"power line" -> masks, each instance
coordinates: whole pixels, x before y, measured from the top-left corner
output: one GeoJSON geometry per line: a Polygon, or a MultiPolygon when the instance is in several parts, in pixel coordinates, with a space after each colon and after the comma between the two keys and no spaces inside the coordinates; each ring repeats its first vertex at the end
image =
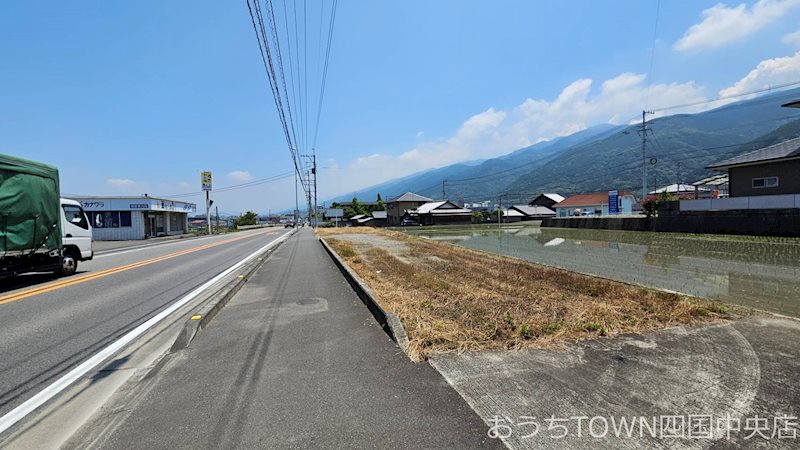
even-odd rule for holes
{"type": "Polygon", "coordinates": [[[265,27],[264,15],[262,11],[261,0],[247,0],[246,2],[256,36],[261,57],[267,76],[275,105],[296,173],[302,178],[302,173],[297,155],[297,146],[292,136],[296,134],[293,130],[293,120],[290,113],[290,118],[287,122],[287,111],[290,107],[290,100],[285,81],[285,72],[282,60],[278,28],[275,18],[272,0],[266,0],[267,16],[271,32],[272,39],[270,40],[265,27]],[[276,65],[273,61],[273,50],[277,60],[277,71],[276,65]]]}
{"type": "Polygon", "coordinates": [[[316,148],[317,139],[319,130],[319,126],[325,91],[332,40],[338,2],[338,0],[333,0],[331,5],[330,22],[328,30],[325,58],[322,75],[322,79],[318,104],[315,127],[312,144],[312,149],[316,148]]]}
{"type": "MultiPolygon", "coordinates": [[[[657,39],[657,34],[659,21],[660,9],[660,0],[657,0],[655,19],[651,51],[650,61],[646,80],[652,84],[652,78],[655,55],[657,39]]],[[[644,92],[646,92],[645,105],[647,105],[649,101],[650,90],[649,89],[644,92]]]]}
{"type": "MultiPolygon", "coordinates": [[[[293,175],[293,171],[255,180],[244,183],[219,188],[214,190],[215,193],[225,192],[247,188],[275,181],[281,180],[293,175]]],[[[175,194],[165,195],[162,197],[173,198],[178,198],[195,196],[204,194],[204,191],[197,191],[193,192],[181,193],[175,194]]]]}
{"type": "Polygon", "coordinates": [[[759,89],[749,91],[737,94],[722,96],[712,99],[675,105],[668,106],[654,109],[657,112],[683,108],[717,102],[719,101],[743,97],[785,88],[800,85],[800,80],[759,89]]]}

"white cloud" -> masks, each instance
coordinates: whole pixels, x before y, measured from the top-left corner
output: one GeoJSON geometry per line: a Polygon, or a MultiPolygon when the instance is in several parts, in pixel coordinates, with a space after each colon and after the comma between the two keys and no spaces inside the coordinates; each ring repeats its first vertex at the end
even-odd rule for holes
{"type": "Polygon", "coordinates": [[[95,188],[91,191],[97,195],[103,195],[107,194],[112,195],[141,195],[144,193],[150,193],[154,192],[150,188],[151,185],[147,182],[143,181],[136,181],[125,178],[112,178],[105,180],[106,190],[97,191],[95,188]]]}
{"type": "Polygon", "coordinates": [[[228,175],[232,180],[240,182],[245,182],[250,181],[254,178],[251,173],[247,171],[242,171],[236,170],[228,173],[228,175]]]}
{"type": "Polygon", "coordinates": [[[781,41],[785,44],[796,47],[800,47],[800,30],[787,34],[782,37],[781,41]]]}
{"type": "Polygon", "coordinates": [[[682,38],[675,43],[674,49],[680,51],[691,51],[716,48],[747,37],[772,22],[780,18],[787,12],[800,4],[800,0],[760,0],[749,8],[743,3],[735,7],[729,7],[721,3],[702,11],[702,21],[691,26],[685,33],[682,38]]]}
{"type": "Polygon", "coordinates": [[[565,87],[554,100],[528,98],[518,105],[507,110],[488,109],[470,117],[448,139],[420,142],[413,148],[398,155],[375,153],[354,160],[337,168],[326,171],[331,177],[329,185],[335,185],[341,191],[328,193],[336,195],[415,172],[463,161],[496,157],[537,142],[571,134],[600,123],[626,123],[648,105],[660,106],[695,102],[707,99],[702,89],[692,82],[649,85],[645,84],[645,74],[624,73],[600,84],[599,89],[593,89],[594,83],[592,79],[579,79],[565,87]]]}
{"type": "Polygon", "coordinates": [[[133,186],[136,183],[132,180],[128,179],[113,178],[111,179],[107,179],[106,182],[109,185],[116,188],[125,188],[133,186]]]}
{"type": "Polygon", "coordinates": [[[797,81],[800,77],[800,51],[791,56],[781,57],[765,60],[759,63],[756,68],[751,71],[744,77],[739,80],[730,87],[723,89],[719,92],[720,97],[725,97],[738,95],[755,90],[768,88],[789,82],[797,81]]]}

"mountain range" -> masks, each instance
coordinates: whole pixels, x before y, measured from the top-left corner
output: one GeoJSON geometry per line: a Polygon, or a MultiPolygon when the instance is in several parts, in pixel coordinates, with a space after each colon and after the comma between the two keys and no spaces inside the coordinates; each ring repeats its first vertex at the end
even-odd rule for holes
{"type": "MultiPolygon", "coordinates": [[[[566,196],[578,193],[616,189],[632,191],[640,195],[642,191],[643,165],[647,165],[647,189],[651,190],[668,184],[693,182],[711,174],[706,165],[800,135],[800,110],[780,107],[783,103],[800,98],[800,88],[764,95],[695,114],[679,114],[652,119],[647,122],[647,136],[644,156],[642,150],[641,124],[620,125],[600,124],[570,135],[535,144],[499,157],[476,162],[454,164],[413,174],[359,190],[357,194],[360,200],[373,201],[379,193],[386,200],[409,191],[437,199],[446,197],[457,202],[500,201],[504,204],[525,203],[542,192],[556,192],[566,196]]],[[[328,201],[351,201],[351,195],[338,197],[328,201]]]]}

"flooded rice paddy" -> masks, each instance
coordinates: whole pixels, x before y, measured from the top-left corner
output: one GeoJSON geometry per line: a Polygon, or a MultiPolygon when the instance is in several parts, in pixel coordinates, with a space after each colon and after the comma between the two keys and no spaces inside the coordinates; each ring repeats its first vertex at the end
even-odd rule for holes
{"type": "Polygon", "coordinates": [[[603,277],[757,308],[800,318],[800,239],[792,238],[681,234],[622,231],[544,228],[527,225],[481,226],[467,227],[419,228],[402,230],[413,235],[484,251],[520,258],[537,263],[603,277]]]}

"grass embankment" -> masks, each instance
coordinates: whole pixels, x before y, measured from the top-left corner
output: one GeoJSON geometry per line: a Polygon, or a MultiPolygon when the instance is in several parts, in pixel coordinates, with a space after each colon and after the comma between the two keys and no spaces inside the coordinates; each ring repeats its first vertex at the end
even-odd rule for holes
{"type": "Polygon", "coordinates": [[[383,307],[398,314],[409,336],[411,357],[416,360],[424,359],[433,352],[536,347],[548,347],[572,341],[631,332],[640,332],[678,325],[690,325],[735,317],[724,304],[620,283],[428,240],[407,236],[402,233],[368,228],[318,229],[319,233],[369,286],[383,307]]]}

